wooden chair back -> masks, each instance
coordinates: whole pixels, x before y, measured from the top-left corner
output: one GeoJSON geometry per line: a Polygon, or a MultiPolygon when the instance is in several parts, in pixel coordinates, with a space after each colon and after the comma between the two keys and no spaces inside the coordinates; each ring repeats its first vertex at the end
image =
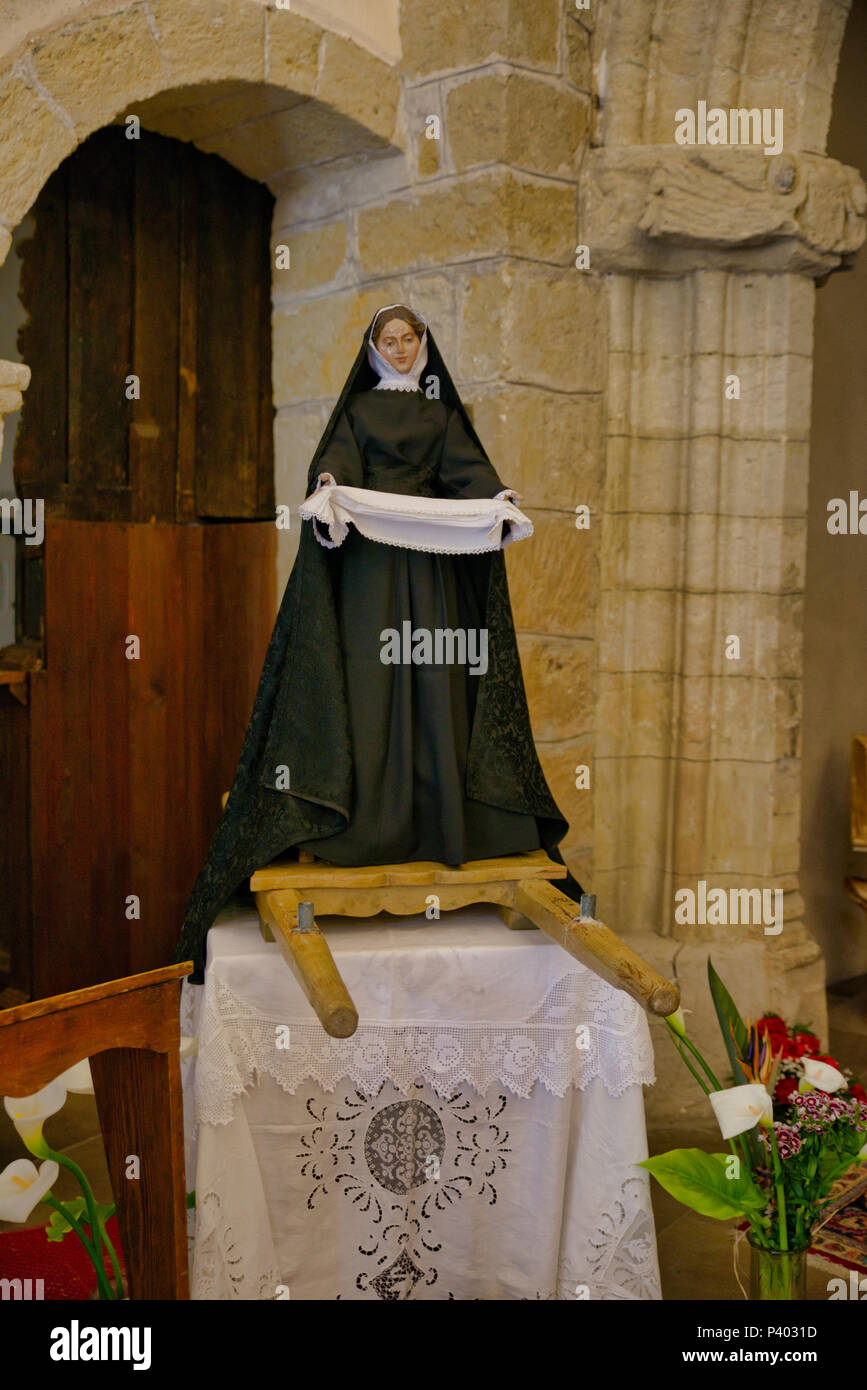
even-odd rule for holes
{"type": "Polygon", "coordinates": [[[33,1094],[80,1060],[90,1058],[95,1095],[125,1258],[130,1298],[184,1300],[189,1297],[182,1101],[179,1051],[180,1037],[179,1009],[181,980],[193,970],[192,961],[150,971],[0,1011],[0,1094],[21,1097],[33,1094]],[[130,1155],[139,1156],[139,1178],[126,1177],[130,1155]]]}

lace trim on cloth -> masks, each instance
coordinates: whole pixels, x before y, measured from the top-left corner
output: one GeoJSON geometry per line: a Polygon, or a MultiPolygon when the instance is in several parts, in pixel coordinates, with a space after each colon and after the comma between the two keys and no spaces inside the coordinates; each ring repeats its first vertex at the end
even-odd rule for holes
{"type": "Polygon", "coordinates": [[[516,495],[508,489],[489,499],[455,499],[412,496],[322,482],[327,475],[321,474],[313,491],[298,508],[299,517],[312,521],[317,540],[329,548],[342,545],[347,535],[349,522],[366,538],[403,548],[443,554],[484,553],[529,537],[533,532],[533,523],[510,499],[516,495]],[[328,529],[331,545],[325,539],[320,526],[328,529]]]}
{"type": "Polygon", "coordinates": [[[389,1079],[402,1094],[423,1078],[440,1095],[466,1081],[481,1095],[496,1083],[527,1099],[537,1081],[561,1099],[570,1086],[582,1089],[599,1076],[610,1096],[619,1097],[629,1086],[654,1084],[655,1073],[647,1019],[638,1003],[589,972],[568,972],[554,982],[539,1005],[522,1021],[443,1024],[435,1020],[361,1023],[351,1039],[333,1039],[326,1034],[318,1021],[299,1023],[260,1014],[218,980],[199,987],[183,983],[182,1031],[194,1032],[193,1013],[200,1004],[199,1044],[195,1077],[197,1119],[213,1125],[231,1123],[234,1099],[255,1083],[256,1072],[270,1075],[283,1090],[293,1094],[304,1081],[312,1080],[329,1093],[347,1077],[365,1094],[373,1094],[389,1079]]]}

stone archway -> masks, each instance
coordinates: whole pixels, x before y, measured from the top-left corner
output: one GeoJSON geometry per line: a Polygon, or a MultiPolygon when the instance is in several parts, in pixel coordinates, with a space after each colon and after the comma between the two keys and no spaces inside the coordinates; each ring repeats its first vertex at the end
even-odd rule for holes
{"type": "MultiPolygon", "coordinates": [[[[0,264],[8,253],[13,233],[52,171],[93,131],[132,112],[155,131],[193,141],[268,184],[323,162],[347,163],[400,153],[399,107],[400,87],[394,69],[353,40],[289,11],[266,8],[257,0],[122,1],[106,14],[72,0],[56,0],[54,25],[23,38],[0,72],[0,264]]],[[[0,444],[4,416],[17,411],[31,375],[26,363],[0,363],[0,444]]]]}
{"type": "MultiPolygon", "coordinates": [[[[801,663],[800,627],[804,579],[814,281],[849,262],[864,239],[865,188],[859,173],[824,156],[837,62],[849,5],[830,0],[795,9],[779,0],[755,0],[707,11],[686,3],[600,6],[595,31],[599,145],[584,166],[581,240],[590,244],[595,268],[608,274],[608,429],[597,671],[595,889],[611,920],[638,933],[637,948],[669,971],[674,957],[686,994],[704,1000],[707,949],[748,1012],[772,1007],[824,1025],[824,966],[804,919],[799,886],[801,663]],[[784,889],[784,930],[765,937],[762,927],[693,927],[674,924],[674,892],[703,878],[710,886],[784,889]],[[759,148],[681,147],[674,142],[675,111],[709,107],[782,109],[783,150],[769,159],[759,148]],[[741,660],[726,660],[726,637],[740,636],[741,660]],[[733,374],[740,379],[740,399],[727,399],[725,385],[733,374]]],[[[660,1048],[662,1079],[677,1083],[676,1063],[660,1048]]],[[[715,1025],[698,1020],[700,1042],[716,1050],[715,1025]]],[[[666,1086],[661,1086],[655,1106],[664,1114],[666,1086]]]]}

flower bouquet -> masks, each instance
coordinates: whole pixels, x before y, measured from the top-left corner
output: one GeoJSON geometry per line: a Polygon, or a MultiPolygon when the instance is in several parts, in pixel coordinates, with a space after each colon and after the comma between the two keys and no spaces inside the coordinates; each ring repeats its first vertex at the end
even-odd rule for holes
{"type": "Polygon", "coordinates": [[[696,1211],[719,1219],[745,1218],[750,1228],[752,1296],[761,1299],[803,1297],[806,1257],[814,1227],[822,1220],[833,1184],[856,1160],[867,1158],[867,1091],[837,1060],[819,1052],[819,1039],[804,1025],[789,1026],[776,1014],[745,1023],[709,959],[708,972],[711,993],[732,1073],[733,1085],[725,1089],[686,1033],[682,1009],[666,1019],[669,1033],[687,1067],[707,1096],[730,1152],[709,1154],[699,1149],[678,1149],[645,1160],[643,1165],[673,1197],[696,1211]]]}

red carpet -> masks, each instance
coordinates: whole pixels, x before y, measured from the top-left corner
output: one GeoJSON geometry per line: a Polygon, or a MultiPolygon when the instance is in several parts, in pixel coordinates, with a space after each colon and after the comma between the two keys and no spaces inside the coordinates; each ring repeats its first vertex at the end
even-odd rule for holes
{"type": "MultiPolygon", "coordinates": [[[[37,1280],[43,1280],[43,1296],[46,1301],[87,1299],[96,1286],[96,1275],[92,1264],[78,1239],[70,1232],[61,1243],[50,1243],[43,1227],[27,1230],[0,1234],[0,1279],[33,1280],[31,1298],[37,1297],[37,1280]]],[[[116,1217],[111,1217],[107,1223],[107,1231],[117,1253],[123,1272],[125,1265],[120,1245],[116,1217]]],[[[111,1278],[111,1269],[109,1264],[106,1272],[111,1278]]]]}

